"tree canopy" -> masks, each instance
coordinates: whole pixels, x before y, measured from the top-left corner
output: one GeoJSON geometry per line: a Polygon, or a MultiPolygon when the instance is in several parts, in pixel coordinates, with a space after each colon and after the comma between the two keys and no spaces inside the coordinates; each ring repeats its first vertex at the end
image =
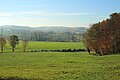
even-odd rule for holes
{"type": "Polygon", "coordinates": [[[11,48],[12,46],[12,49],[13,53],[16,46],[17,43],[18,45],[19,41],[18,36],[14,35],[11,35],[9,41],[11,48]]]}
{"type": "Polygon", "coordinates": [[[93,24],[87,31],[87,34],[86,32],[84,39],[85,37],[85,42],[87,47],[90,47],[88,48],[96,52],[96,54],[98,54],[103,55],[120,53],[120,13],[114,13],[112,14],[111,14],[109,19],[104,20],[98,23],[93,24]]]}

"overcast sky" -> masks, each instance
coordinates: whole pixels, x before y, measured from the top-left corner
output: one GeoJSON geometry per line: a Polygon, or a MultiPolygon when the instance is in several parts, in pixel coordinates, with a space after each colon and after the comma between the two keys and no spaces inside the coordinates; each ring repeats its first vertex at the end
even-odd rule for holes
{"type": "Polygon", "coordinates": [[[0,25],[18,25],[35,27],[44,26],[64,26],[81,27],[87,27],[91,24],[95,23],[104,19],[108,18],[111,13],[116,12],[120,12],[120,0],[1,0],[0,3],[0,25]]]}

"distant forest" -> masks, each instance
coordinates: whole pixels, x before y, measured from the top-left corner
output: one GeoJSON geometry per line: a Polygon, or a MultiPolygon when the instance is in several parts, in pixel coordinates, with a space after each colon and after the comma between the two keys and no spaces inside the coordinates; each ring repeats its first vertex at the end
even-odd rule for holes
{"type": "Polygon", "coordinates": [[[54,42],[52,41],[57,42],[80,42],[82,40],[83,34],[83,33],[87,31],[87,29],[83,27],[57,27],[59,26],[55,27],[37,27],[37,28],[22,26],[9,26],[5,25],[7,26],[0,26],[0,31],[1,29],[0,34],[0,36],[3,36],[7,39],[9,39],[9,36],[13,34],[17,35],[21,41],[23,38],[28,40],[31,41],[49,41],[54,42]]]}

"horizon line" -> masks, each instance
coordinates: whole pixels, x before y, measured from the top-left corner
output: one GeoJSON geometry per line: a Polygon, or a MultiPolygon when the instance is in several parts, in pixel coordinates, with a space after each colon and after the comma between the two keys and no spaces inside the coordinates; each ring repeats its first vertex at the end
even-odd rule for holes
{"type": "Polygon", "coordinates": [[[26,27],[31,27],[35,28],[40,27],[82,27],[89,28],[86,26],[71,26],[59,25],[45,25],[37,26],[33,26],[21,25],[0,25],[0,27],[3,26],[13,26],[26,27]]]}

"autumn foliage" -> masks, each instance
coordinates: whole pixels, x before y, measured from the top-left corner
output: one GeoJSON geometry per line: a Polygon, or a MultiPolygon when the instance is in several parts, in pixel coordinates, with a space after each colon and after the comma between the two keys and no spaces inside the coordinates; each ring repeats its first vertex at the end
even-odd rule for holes
{"type": "Polygon", "coordinates": [[[104,55],[111,54],[116,54],[120,53],[120,13],[114,13],[112,14],[111,14],[109,19],[103,20],[103,21],[92,25],[87,31],[87,33],[85,33],[84,40],[85,38],[86,47],[96,52],[96,54],[104,55]]]}

